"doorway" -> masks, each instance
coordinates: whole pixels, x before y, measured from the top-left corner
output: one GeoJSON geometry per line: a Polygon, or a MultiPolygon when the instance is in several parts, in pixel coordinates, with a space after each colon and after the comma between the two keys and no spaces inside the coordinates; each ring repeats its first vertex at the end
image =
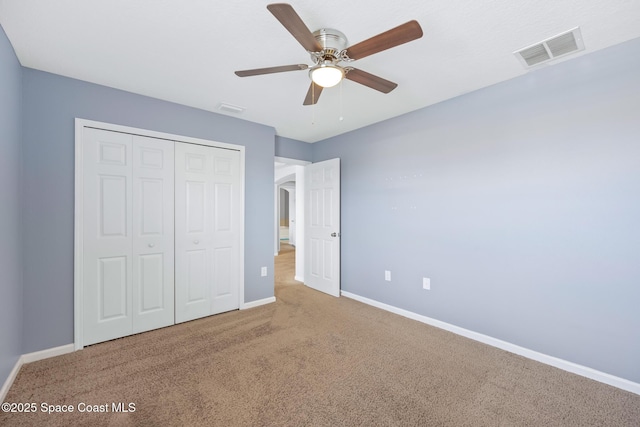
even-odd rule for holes
{"type": "Polygon", "coordinates": [[[286,208],[282,202],[282,190],[288,188],[290,194],[295,194],[295,211],[289,211],[291,216],[295,217],[293,222],[289,221],[289,234],[295,233],[295,280],[301,282],[310,287],[337,297],[340,296],[340,158],[331,159],[316,163],[280,158],[275,158],[275,184],[274,188],[275,204],[274,227],[275,257],[279,255],[281,247],[281,220],[283,216],[281,210],[286,208]]]}
{"type": "Polygon", "coordinates": [[[304,226],[305,222],[304,213],[304,167],[312,162],[280,157],[274,157],[274,196],[275,200],[274,242],[274,255],[278,257],[281,247],[281,242],[293,243],[295,250],[294,262],[295,280],[304,283],[304,226]],[[281,240],[281,216],[284,217],[282,210],[286,208],[282,200],[281,192],[286,192],[288,199],[288,224],[287,231],[289,240],[281,240]]]}

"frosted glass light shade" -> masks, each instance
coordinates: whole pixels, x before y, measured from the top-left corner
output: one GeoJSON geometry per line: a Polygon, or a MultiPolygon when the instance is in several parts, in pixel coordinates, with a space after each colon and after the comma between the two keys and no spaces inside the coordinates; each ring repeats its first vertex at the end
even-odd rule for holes
{"type": "Polygon", "coordinates": [[[331,65],[320,65],[318,68],[314,68],[310,71],[310,75],[313,82],[318,85],[324,87],[331,87],[336,85],[343,79],[344,75],[344,71],[339,67],[331,65]]]}

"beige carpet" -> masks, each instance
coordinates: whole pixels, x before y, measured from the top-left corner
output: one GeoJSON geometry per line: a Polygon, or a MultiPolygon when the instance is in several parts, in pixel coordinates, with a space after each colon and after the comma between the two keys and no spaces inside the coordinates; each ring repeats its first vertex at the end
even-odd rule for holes
{"type": "Polygon", "coordinates": [[[37,403],[37,414],[0,414],[1,426],[139,425],[144,426],[542,426],[640,426],[640,396],[592,381],[345,298],[334,298],[309,289],[293,280],[293,250],[283,243],[283,254],[276,258],[276,303],[252,309],[233,312],[88,347],[83,351],[24,365],[7,397],[8,402],[37,403]],[[135,403],[135,413],[78,413],[80,404],[106,405],[110,411],[116,403],[135,403]],[[40,413],[42,403],[53,405],[74,405],[74,414],[40,413]]]}

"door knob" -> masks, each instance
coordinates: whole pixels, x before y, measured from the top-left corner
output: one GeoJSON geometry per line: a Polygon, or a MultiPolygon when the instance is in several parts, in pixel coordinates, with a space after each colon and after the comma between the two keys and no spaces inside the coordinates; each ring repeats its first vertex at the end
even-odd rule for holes
{"type": "Polygon", "coordinates": [[[331,237],[337,237],[339,234],[335,232],[333,232],[332,234],[331,232],[331,237]]]}
{"type": "Polygon", "coordinates": [[[153,243],[149,243],[148,246],[150,248],[152,248],[156,245],[153,243]]]}
{"type": "Polygon", "coordinates": [[[196,245],[200,243],[199,240],[194,240],[193,243],[196,244],[196,245]]]}

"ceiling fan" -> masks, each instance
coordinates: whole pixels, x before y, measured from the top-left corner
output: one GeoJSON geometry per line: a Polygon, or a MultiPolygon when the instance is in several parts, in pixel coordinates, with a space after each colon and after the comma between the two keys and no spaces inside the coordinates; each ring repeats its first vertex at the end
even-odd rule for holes
{"type": "Polygon", "coordinates": [[[283,3],[267,4],[267,8],[306,50],[311,56],[314,65],[298,64],[238,71],[234,73],[240,77],[244,77],[274,73],[303,70],[309,69],[309,75],[312,81],[304,101],[302,105],[312,105],[317,103],[323,88],[334,86],[345,78],[384,93],[388,93],[397,87],[396,83],[347,65],[342,65],[417,39],[424,35],[418,21],[413,20],[351,46],[347,48],[347,40],[344,34],[337,30],[331,29],[320,29],[312,33],[295,11],[291,5],[283,3]]]}

